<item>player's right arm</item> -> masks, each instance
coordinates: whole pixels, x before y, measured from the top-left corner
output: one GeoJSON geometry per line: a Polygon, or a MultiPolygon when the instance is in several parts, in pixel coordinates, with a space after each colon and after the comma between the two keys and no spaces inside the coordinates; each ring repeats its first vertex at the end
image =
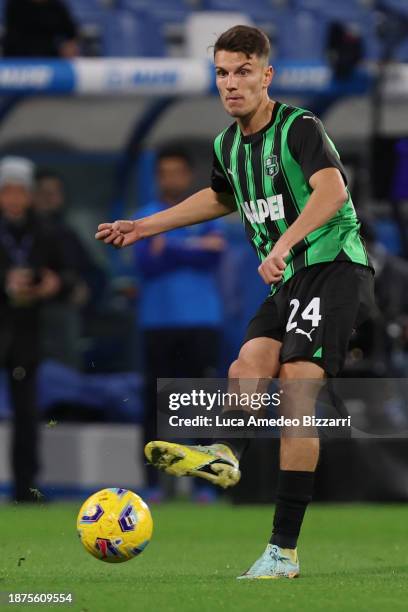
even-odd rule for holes
{"type": "Polygon", "coordinates": [[[209,187],[197,192],[177,205],[144,218],[132,221],[121,220],[110,223],[103,223],[99,225],[95,238],[116,247],[123,247],[131,245],[139,240],[181,227],[192,225],[221,217],[234,212],[235,208],[234,198],[228,193],[219,193],[209,187]]]}

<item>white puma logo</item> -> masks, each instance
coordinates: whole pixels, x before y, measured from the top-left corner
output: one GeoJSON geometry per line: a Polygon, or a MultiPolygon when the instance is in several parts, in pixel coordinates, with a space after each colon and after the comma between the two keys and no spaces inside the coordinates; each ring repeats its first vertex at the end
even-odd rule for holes
{"type": "Polygon", "coordinates": [[[232,176],[234,177],[235,173],[229,168],[227,168],[227,172],[232,176]]]}
{"type": "Polygon", "coordinates": [[[296,328],[295,331],[296,334],[301,334],[307,336],[310,342],[312,342],[311,333],[317,328],[313,328],[309,331],[311,332],[307,332],[299,328],[296,328]]]}

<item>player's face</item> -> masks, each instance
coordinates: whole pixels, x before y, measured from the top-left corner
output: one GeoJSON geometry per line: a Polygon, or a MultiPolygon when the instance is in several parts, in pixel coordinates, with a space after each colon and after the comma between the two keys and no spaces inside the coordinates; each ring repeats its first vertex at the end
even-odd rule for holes
{"type": "Polygon", "coordinates": [[[0,191],[0,208],[5,217],[11,220],[17,220],[24,216],[31,203],[31,193],[24,187],[19,185],[9,184],[2,187],[0,191]]]}
{"type": "Polygon", "coordinates": [[[253,55],[248,58],[245,53],[220,50],[215,54],[216,83],[225,110],[233,117],[242,118],[255,112],[265,99],[267,94],[267,90],[272,80],[273,70],[271,66],[267,66],[263,58],[253,55]]]}

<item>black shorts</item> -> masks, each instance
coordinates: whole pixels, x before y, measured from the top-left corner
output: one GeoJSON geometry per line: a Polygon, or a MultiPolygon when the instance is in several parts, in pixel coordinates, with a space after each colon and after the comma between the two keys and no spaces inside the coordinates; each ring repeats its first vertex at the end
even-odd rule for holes
{"type": "Polygon", "coordinates": [[[376,313],[373,272],[370,268],[349,262],[333,262],[323,264],[317,264],[302,270],[286,282],[276,294],[267,298],[249,324],[244,342],[259,337],[269,337],[281,342],[280,363],[284,363],[296,360],[311,361],[321,366],[329,376],[336,376],[344,363],[350,338],[354,329],[376,313]]]}

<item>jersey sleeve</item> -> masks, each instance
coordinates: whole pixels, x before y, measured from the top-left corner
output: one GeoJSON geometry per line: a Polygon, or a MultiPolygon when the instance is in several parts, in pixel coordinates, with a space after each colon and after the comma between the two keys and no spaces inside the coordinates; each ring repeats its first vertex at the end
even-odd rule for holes
{"type": "Polygon", "coordinates": [[[213,156],[213,163],[211,175],[211,187],[215,192],[220,193],[226,193],[233,194],[233,190],[229,181],[225,174],[216,154],[214,151],[213,156]]]}
{"type": "Polygon", "coordinates": [[[294,120],[288,132],[288,146],[292,155],[301,167],[307,182],[313,174],[322,169],[333,167],[338,169],[342,175],[345,185],[347,185],[347,179],[345,171],[337,152],[328,137],[320,120],[310,113],[305,112],[294,120]]]}

